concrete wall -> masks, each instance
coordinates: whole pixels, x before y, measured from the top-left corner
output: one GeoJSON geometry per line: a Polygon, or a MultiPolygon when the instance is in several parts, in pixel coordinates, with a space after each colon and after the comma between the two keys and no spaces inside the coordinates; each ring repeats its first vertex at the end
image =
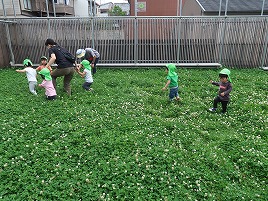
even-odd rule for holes
{"type": "Polygon", "coordinates": [[[182,16],[200,16],[202,15],[202,11],[200,7],[196,1],[197,0],[189,0],[185,1],[185,2],[182,9],[182,16]]]}

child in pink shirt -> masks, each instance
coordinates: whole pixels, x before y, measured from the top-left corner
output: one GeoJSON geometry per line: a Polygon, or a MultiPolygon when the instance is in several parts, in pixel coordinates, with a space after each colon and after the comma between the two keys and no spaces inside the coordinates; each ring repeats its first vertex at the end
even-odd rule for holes
{"type": "Polygon", "coordinates": [[[52,78],[50,74],[50,70],[47,68],[43,68],[39,73],[43,79],[42,83],[38,85],[40,86],[39,87],[45,88],[45,93],[47,100],[55,100],[57,96],[56,91],[54,87],[52,82],[52,78]]]}

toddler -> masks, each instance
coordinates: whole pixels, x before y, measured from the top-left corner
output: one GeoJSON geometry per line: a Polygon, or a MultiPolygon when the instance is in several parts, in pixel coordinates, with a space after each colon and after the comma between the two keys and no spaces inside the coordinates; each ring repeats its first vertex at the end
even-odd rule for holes
{"type": "Polygon", "coordinates": [[[37,95],[37,93],[35,89],[37,84],[37,78],[36,80],[37,75],[36,70],[32,67],[33,65],[30,59],[26,59],[23,61],[24,69],[22,70],[16,70],[16,72],[22,73],[26,73],[26,74],[28,81],[29,86],[29,90],[32,94],[37,95]]]}
{"type": "Polygon", "coordinates": [[[165,85],[162,89],[163,91],[167,89],[168,88],[170,89],[169,94],[169,99],[171,102],[174,98],[175,96],[175,100],[178,101],[180,100],[178,92],[178,76],[176,72],[176,65],[171,63],[166,65],[166,73],[168,74],[167,79],[167,81],[165,85]]]}
{"type": "Polygon", "coordinates": [[[215,98],[213,102],[213,108],[210,108],[209,111],[214,112],[217,110],[217,106],[220,101],[222,105],[222,113],[225,113],[227,110],[227,104],[229,103],[230,99],[230,92],[232,91],[232,87],[230,75],[230,71],[229,70],[225,68],[226,69],[221,70],[219,74],[220,82],[209,81],[214,85],[219,86],[218,94],[215,98]]]}

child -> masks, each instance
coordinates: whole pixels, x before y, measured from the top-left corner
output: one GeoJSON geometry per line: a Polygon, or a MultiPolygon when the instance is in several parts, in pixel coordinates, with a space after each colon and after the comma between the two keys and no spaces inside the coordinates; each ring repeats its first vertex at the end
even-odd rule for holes
{"type": "Polygon", "coordinates": [[[175,96],[176,101],[179,101],[180,99],[178,93],[178,76],[176,72],[175,73],[176,69],[176,65],[171,63],[166,65],[166,73],[168,74],[167,79],[166,85],[162,88],[163,91],[167,89],[169,87],[170,90],[169,95],[169,99],[171,102],[174,98],[175,96]]]}
{"type": "Polygon", "coordinates": [[[50,74],[50,70],[47,68],[43,68],[39,73],[43,79],[42,83],[38,85],[40,86],[39,87],[45,88],[45,93],[47,100],[55,100],[57,96],[56,91],[54,87],[52,82],[52,78],[50,74]]]}
{"type": "Polygon", "coordinates": [[[209,81],[214,85],[219,86],[218,96],[214,98],[213,108],[210,108],[209,111],[214,112],[217,110],[217,105],[220,101],[222,105],[222,113],[225,113],[227,110],[227,105],[230,99],[230,92],[232,91],[232,87],[230,75],[230,71],[229,70],[225,68],[226,69],[221,70],[219,74],[220,82],[209,81]]]}
{"type": "Polygon", "coordinates": [[[83,60],[80,64],[76,69],[77,73],[83,78],[85,78],[85,81],[83,85],[82,86],[85,90],[89,91],[93,91],[93,89],[89,87],[91,86],[93,82],[93,78],[92,76],[90,62],[87,60],[83,60]],[[83,72],[80,72],[80,69],[83,65],[84,69],[83,72]]]}
{"type": "MultiPolygon", "coordinates": [[[[40,71],[44,68],[45,68],[47,64],[48,59],[46,58],[48,57],[43,56],[40,58],[41,62],[40,66],[36,68],[36,71],[40,71]]],[[[50,71],[51,72],[52,72],[52,68],[49,66],[47,67],[50,71]]]]}
{"type": "Polygon", "coordinates": [[[37,78],[36,80],[37,75],[36,70],[32,68],[33,65],[31,61],[32,60],[26,59],[23,62],[23,64],[25,68],[22,70],[16,70],[16,72],[22,73],[26,73],[27,79],[28,79],[29,89],[32,94],[37,95],[37,93],[35,89],[37,84],[37,78]]]}

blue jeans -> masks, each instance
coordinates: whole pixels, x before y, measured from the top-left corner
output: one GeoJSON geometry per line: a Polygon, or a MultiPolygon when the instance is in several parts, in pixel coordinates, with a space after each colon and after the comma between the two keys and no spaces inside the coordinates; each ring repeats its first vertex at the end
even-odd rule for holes
{"type": "Polygon", "coordinates": [[[174,88],[170,88],[169,97],[170,101],[172,101],[174,97],[178,97],[179,96],[178,93],[178,87],[172,87],[174,88]]]}

